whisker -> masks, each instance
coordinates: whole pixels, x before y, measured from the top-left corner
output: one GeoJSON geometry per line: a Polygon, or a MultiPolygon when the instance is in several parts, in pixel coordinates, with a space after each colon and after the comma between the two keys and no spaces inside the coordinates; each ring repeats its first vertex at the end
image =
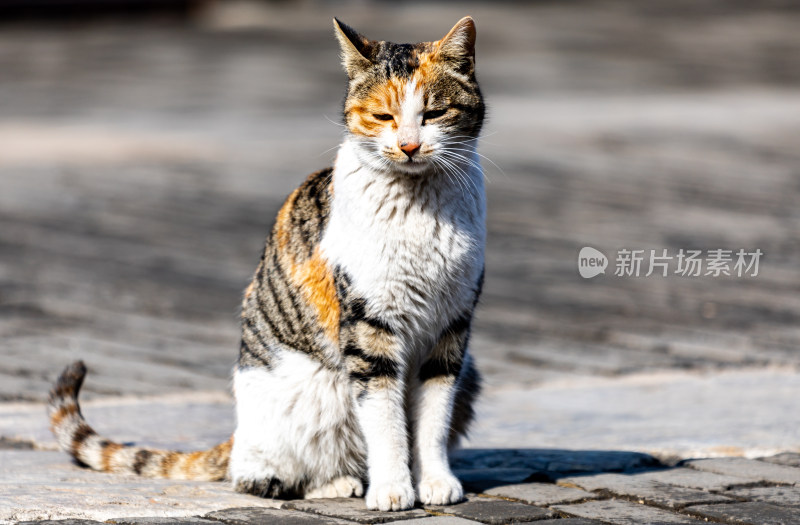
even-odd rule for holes
{"type": "Polygon", "coordinates": [[[464,171],[450,161],[443,157],[438,158],[443,164],[443,166],[449,166],[448,169],[454,176],[464,194],[470,197],[473,206],[477,207],[476,195],[478,195],[480,191],[474,181],[471,181],[464,171]],[[467,184],[471,183],[471,184],[476,193],[470,192],[467,184]]]}
{"type": "Polygon", "coordinates": [[[339,145],[334,146],[334,147],[327,149],[319,154],[317,157],[322,157],[320,156],[324,155],[329,152],[339,148],[341,146],[339,145]]]}
{"type": "Polygon", "coordinates": [[[328,115],[323,114],[323,116],[326,120],[335,125],[339,126],[343,128],[346,128],[347,126],[341,123],[337,122],[334,121],[327,116],[328,115]]]}
{"type": "MultiPolygon", "coordinates": [[[[449,173],[447,174],[452,174],[454,178],[456,183],[460,188],[462,192],[466,193],[466,188],[461,184],[460,180],[457,175],[453,169],[454,165],[445,159],[440,157],[438,160],[442,163],[443,168],[449,173]]],[[[452,178],[448,177],[451,182],[454,182],[452,178]]]]}
{"type": "Polygon", "coordinates": [[[451,157],[453,159],[464,162],[470,165],[479,170],[483,171],[483,169],[479,162],[464,155],[451,150],[443,149],[440,153],[447,156],[451,157]]]}
{"type": "Polygon", "coordinates": [[[453,180],[449,172],[445,170],[443,166],[438,166],[435,160],[433,161],[434,167],[435,169],[441,167],[448,180],[452,185],[453,181],[453,180]]]}
{"type": "Polygon", "coordinates": [[[493,161],[493,160],[486,156],[476,151],[473,151],[464,149],[454,148],[450,148],[451,150],[460,151],[466,151],[474,153],[478,155],[489,162],[500,171],[503,175],[507,177],[507,175],[502,168],[493,161]]]}
{"type": "MultiPolygon", "coordinates": [[[[465,170],[458,166],[455,167],[462,176],[463,176],[464,180],[472,186],[476,193],[476,194],[480,193],[480,189],[478,188],[477,184],[472,177],[469,177],[469,174],[465,170]]],[[[483,175],[482,169],[478,171],[483,175]]]]}
{"type": "MultiPolygon", "coordinates": [[[[451,163],[455,160],[461,161],[465,161],[479,172],[483,178],[488,179],[485,174],[481,166],[477,163],[472,160],[467,158],[462,155],[457,154],[450,152],[444,152],[443,158],[449,158],[451,163]]],[[[456,167],[464,174],[465,178],[473,183],[476,193],[480,191],[477,186],[463,169],[456,164],[456,167]]]]}

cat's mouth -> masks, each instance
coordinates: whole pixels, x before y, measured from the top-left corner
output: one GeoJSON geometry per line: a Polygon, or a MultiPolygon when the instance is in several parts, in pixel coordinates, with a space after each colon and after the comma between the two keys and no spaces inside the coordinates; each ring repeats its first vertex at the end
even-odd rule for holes
{"type": "Polygon", "coordinates": [[[432,166],[432,164],[428,158],[418,157],[412,157],[414,158],[396,159],[392,159],[393,163],[399,171],[403,171],[409,173],[418,174],[430,170],[432,166]]]}
{"type": "Polygon", "coordinates": [[[392,167],[398,171],[407,173],[420,174],[433,168],[433,162],[430,149],[426,147],[426,151],[420,151],[412,156],[404,155],[398,155],[397,152],[387,149],[382,150],[382,156],[390,161],[392,167]]]}

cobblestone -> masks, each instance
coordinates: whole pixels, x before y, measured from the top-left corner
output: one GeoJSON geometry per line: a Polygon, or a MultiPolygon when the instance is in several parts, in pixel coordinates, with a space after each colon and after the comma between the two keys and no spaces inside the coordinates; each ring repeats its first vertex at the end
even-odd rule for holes
{"type": "MultiPolygon", "coordinates": [[[[279,523],[283,525],[341,525],[352,524],[353,522],[332,517],[305,513],[296,511],[258,508],[236,508],[232,509],[226,509],[207,514],[208,518],[230,525],[252,525],[266,523],[279,523]]],[[[378,523],[378,520],[371,523],[378,523]]]]}
{"type": "Polygon", "coordinates": [[[560,518],[562,519],[549,520],[537,521],[535,525],[601,525],[603,521],[589,520],[582,518],[560,518]]]}
{"type": "Polygon", "coordinates": [[[564,478],[558,482],[569,486],[573,485],[591,491],[599,491],[613,495],[626,497],[657,506],[678,509],[691,505],[706,503],[723,503],[732,501],[730,498],[700,490],[673,486],[650,479],[644,478],[638,472],[628,474],[604,474],[591,476],[564,478]]]}
{"type": "Polygon", "coordinates": [[[18,450],[0,450],[0,521],[38,520],[58,517],[103,520],[145,516],[172,517],[199,515],[231,507],[257,507],[280,506],[280,502],[237,493],[232,490],[228,482],[198,482],[175,480],[151,479],[115,474],[101,473],[78,467],[62,452],[18,450]]]}
{"type": "Polygon", "coordinates": [[[761,502],[747,502],[742,503],[719,505],[705,505],[686,509],[691,513],[701,517],[724,521],[728,523],[752,525],[800,525],[800,514],[796,509],[784,508],[761,502]]]}
{"type": "Polygon", "coordinates": [[[795,467],[800,467],[800,453],[786,452],[769,457],[761,458],[761,461],[795,467]]]}
{"type": "Polygon", "coordinates": [[[397,512],[387,512],[371,511],[367,509],[362,498],[336,498],[332,499],[306,500],[296,500],[287,502],[283,507],[287,509],[293,509],[325,516],[335,517],[359,523],[380,523],[424,517],[426,513],[421,509],[414,509],[397,512]]]}
{"type": "Polygon", "coordinates": [[[487,490],[485,494],[516,500],[522,501],[529,504],[541,506],[548,506],[558,504],[574,503],[586,500],[597,499],[596,495],[586,491],[575,488],[567,487],[546,483],[528,483],[524,484],[507,485],[487,490]]]}
{"type": "Polygon", "coordinates": [[[741,485],[743,481],[740,477],[731,476],[685,468],[678,467],[637,473],[636,476],[644,480],[651,480],[665,484],[707,491],[724,491],[735,485],[741,485]]]}
{"type": "MultiPolygon", "coordinates": [[[[538,482],[502,484],[487,490],[487,495],[468,495],[467,501],[451,506],[435,506],[396,513],[368,512],[362,498],[282,501],[260,499],[231,492],[227,484],[150,480],[96,473],[70,465],[61,454],[21,450],[4,450],[0,470],[7,479],[0,479],[0,509],[13,509],[0,514],[0,521],[14,521],[13,499],[24,493],[46,508],[55,501],[60,507],[52,507],[44,513],[101,518],[118,525],[210,525],[214,522],[232,525],[251,525],[269,520],[300,525],[310,524],[379,523],[397,522],[442,525],[477,523],[493,524],[517,522],[555,523],[562,525],[580,525],[600,523],[623,525],[699,523],[698,519],[709,519],[734,524],[796,523],[800,512],[800,488],[792,486],[736,486],[752,483],[767,483],[751,476],[754,466],[779,467],[767,472],[772,479],[779,473],[785,480],[800,468],[735,458],[722,462],[698,463],[702,466],[723,464],[727,474],[719,474],[683,467],[565,476],[557,484],[538,482]],[[147,509],[163,513],[184,512],[144,518],[135,515],[136,509],[147,509]],[[238,501],[257,503],[265,507],[241,506],[225,508],[238,501]],[[205,514],[196,510],[209,505],[222,509],[205,514]],[[51,477],[52,487],[36,480],[39,475],[51,477]],[[22,477],[19,469],[26,464],[35,466],[22,477]],[[127,517],[108,514],[126,509],[127,517]],[[36,456],[40,463],[30,462],[36,456]],[[193,508],[196,516],[188,515],[193,508]]],[[[537,461],[532,452],[516,451],[490,453],[492,460],[464,451],[460,454],[461,465],[472,475],[483,472],[483,479],[508,477],[508,457],[523,456],[530,465],[537,461]],[[497,476],[488,464],[499,464],[497,476]]],[[[550,453],[537,460],[546,464],[554,458],[550,453]]],[[[595,453],[592,458],[606,457],[595,453]]],[[[72,520],[77,525],[84,521],[72,520]]]]}
{"type": "Polygon", "coordinates": [[[795,484],[800,482],[800,469],[778,464],[741,458],[712,458],[706,459],[687,460],[684,465],[698,470],[739,477],[755,482],[779,483],[784,484],[795,484]]]}
{"type": "Polygon", "coordinates": [[[22,521],[16,523],[19,525],[98,525],[104,523],[92,520],[74,519],[60,519],[58,520],[52,520],[30,521],[22,521]]]}
{"type": "Polygon", "coordinates": [[[12,26],[0,36],[3,101],[0,118],[0,400],[6,401],[0,415],[0,523],[35,519],[37,524],[94,525],[109,519],[120,525],[400,522],[442,525],[532,519],[557,525],[687,523],[773,523],[796,523],[797,485],[800,468],[795,412],[800,344],[796,223],[798,102],[800,11],[762,9],[782,2],[663,2],[633,8],[610,3],[470,4],[479,26],[480,76],[492,112],[480,150],[503,167],[502,177],[489,164],[487,282],[473,330],[473,350],[487,383],[471,448],[456,455],[453,464],[467,489],[495,495],[436,510],[436,517],[421,509],[391,515],[366,511],[362,500],[283,503],[234,493],[227,484],[141,479],[82,471],[61,454],[33,450],[54,446],[41,403],[63,363],[83,357],[92,370],[83,397],[88,418],[111,437],[171,448],[200,448],[227,437],[235,424],[227,391],[239,333],[234,313],[278,206],[304,175],[329,164],[334,154],[316,155],[340,141],[340,128],[321,119],[337,117],[344,80],[328,23],[333,13],[378,37],[431,38],[465,13],[458,3],[427,2],[425,18],[414,8],[353,2],[291,12],[289,4],[252,31],[130,21],[120,25],[12,26]],[[759,278],[615,278],[611,271],[588,282],[577,277],[575,255],[587,242],[610,255],[618,248],[761,248],[766,253],[759,278]],[[680,468],[632,472],[663,467],[657,459],[764,454],[792,450],[766,458],[695,460],[680,468]],[[594,492],[544,483],[571,480],[594,492]],[[189,403],[206,391],[218,400],[189,403]],[[702,499],[729,503],[687,505],[702,499]]]}
{"type": "Polygon", "coordinates": [[[605,500],[603,501],[592,501],[575,505],[561,505],[552,507],[558,511],[573,516],[589,518],[616,525],[640,525],[644,523],[651,525],[683,524],[688,525],[697,525],[701,523],[696,519],[640,504],[617,500],[605,500]]]}
{"type": "Polygon", "coordinates": [[[779,486],[777,487],[763,487],[741,488],[735,489],[728,492],[726,494],[747,500],[771,503],[783,506],[790,506],[800,508],[800,488],[796,487],[779,486]]]}
{"type": "Polygon", "coordinates": [[[433,506],[429,508],[436,513],[444,513],[492,525],[500,525],[505,523],[522,522],[529,522],[554,516],[551,511],[541,508],[516,502],[478,497],[473,496],[468,498],[465,502],[448,506],[433,506]]]}
{"type": "Polygon", "coordinates": [[[453,516],[433,516],[429,517],[404,521],[402,525],[473,525],[479,523],[479,522],[453,516]]]}
{"type": "Polygon", "coordinates": [[[219,525],[220,521],[193,516],[191,517],[138,517],[116,518],[104,521],[109,525],[219,525]]]}

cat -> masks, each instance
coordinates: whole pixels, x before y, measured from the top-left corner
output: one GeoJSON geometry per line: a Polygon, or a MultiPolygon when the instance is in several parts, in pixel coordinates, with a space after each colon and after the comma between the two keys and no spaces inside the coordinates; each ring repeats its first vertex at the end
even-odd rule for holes
{"type": "Polygon", "coordinates": [[[483,282],[486,208],[483,175],[475,148],[486,110],[475,76],[475,23],[465,16],[442,40],[411,45],[369,40],[335,18],[334,26],[349,84],[343,110],[345,134],[333,167],[312,174],[282,205],[252,281],[243,295],[241,347],[233,379],[237,424],[231,439],[206,451],[187,453],[148,449],[115,443],[96,434],[82,417],[77,398],[87,369],[80,361],[67,366],[50,393],[50,423],[60,445],[78,461],[94,469],[176,479],[230,480],[235,490],[264,497],[291,498],[361,497],[367,482],[366,505],[370,510],[397,511],[421,504],[453,504],[463,499],[463,488],[449,467],[448,453],[468,430],[481,379],[467,348],[471,323],[483,282]]]}

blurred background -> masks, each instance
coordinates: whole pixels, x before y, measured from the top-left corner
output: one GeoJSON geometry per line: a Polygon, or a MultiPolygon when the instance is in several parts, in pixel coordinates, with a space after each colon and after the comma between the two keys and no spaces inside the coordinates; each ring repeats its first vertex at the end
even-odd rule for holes
{"type": "Polygon", "coordinates": [[[478,26],[477,71],[490,111],[480,151],[485,157],[489,208],[487,278],[473,336],[473,349],[490,389],[682,369],[701,372],[758,367],[797,371],[800,356],[800,3],[785,1],[661,0],[645,1],[424,2],[21,0],[0,0],[0,401],[41,401],[63,365],[82,357],[93,371],[86,396],[227,390],[238,347],[238,306],[280,203],[307,174],[331,164],[341,137],[340,110],[346,85],[330,23],[334,15],[373,38],[404,42],[439,39],[461,16],[472,14],[478,26]],[[620,249],[762,250],[757,277],[615,277],[613,255],[620,249]],[[577,253],[588,245],[613,258],[605,275],[586,280],[578,274],[577,253]]]}

